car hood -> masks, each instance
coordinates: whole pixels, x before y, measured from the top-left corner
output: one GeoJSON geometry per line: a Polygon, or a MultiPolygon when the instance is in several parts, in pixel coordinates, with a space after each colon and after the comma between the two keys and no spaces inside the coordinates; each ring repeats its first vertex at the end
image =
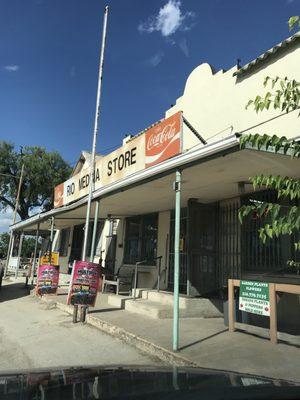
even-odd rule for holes
{"type": "Polygon", "coordinates": [[[226,371],[219,371],[199,368],[165,367],[159,368],[155,367],[127,366],[101,367],[65,368],[46,370],[40,370],[12,373],[4,373],[0,375],[0,399],[7,399],[60,399],[149,399],[154,400],[156,395],[161,399],[188,399],[193,398],[210,399],[264,399],[268,398],[277,399],[287,399],[300,398],[300,383],[226,371]]]}

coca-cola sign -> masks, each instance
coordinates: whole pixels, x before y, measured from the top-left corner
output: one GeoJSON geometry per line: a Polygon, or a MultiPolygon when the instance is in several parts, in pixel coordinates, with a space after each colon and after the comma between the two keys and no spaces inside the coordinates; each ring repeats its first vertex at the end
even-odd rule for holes
{"type": "Polygon", "coordinates": [[[181,112],[178,112],[170,117],[151,128],[146,132],[145,143],[145,166],[148,167],[155,165],[180,153],[181,145],[181,137],[182,123],[181,112]]]}

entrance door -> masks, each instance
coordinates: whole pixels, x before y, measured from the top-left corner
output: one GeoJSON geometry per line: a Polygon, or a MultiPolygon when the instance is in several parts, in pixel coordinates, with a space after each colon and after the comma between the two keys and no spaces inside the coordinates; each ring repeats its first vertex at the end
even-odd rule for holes
{"type": "Polygon", "coordinates": [[[81,225],[76,225],[74,226],[72,243],[70,256],[69,261],[71,263],[75,260],[81,260],[82,254],[82,250],[84,234],[84,224],[79,224],[81,225]]]}
{"type": "Polygon", "coordinates": [[[189,235],[188,242],[189,268],[188,278],[189,282],[189,295],[192,296],[206,295],[212,292],[218,288],[217,275],[217,264],[216,249],[217,239],[216,224],[217,206],[214,204],[202,204],[190,199],[188,207],[188,231],[189,235]]]}

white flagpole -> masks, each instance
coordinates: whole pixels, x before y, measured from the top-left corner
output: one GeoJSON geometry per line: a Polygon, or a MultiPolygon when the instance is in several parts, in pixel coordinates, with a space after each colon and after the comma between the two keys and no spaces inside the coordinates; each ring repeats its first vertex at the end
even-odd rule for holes
{"type": "Polygon", "coordinates": [[[96,109],[94,127],[93,140],[92,151],[91,168],[89,178],[89,190],[87,206],[86,218],[84,234],[84,238],[82,256],[82,260],[86,262],[87,245],[89,229],[89,225],[91,208],[92,196],[94,188],[95,161],[96,152],[96,148],[100,115],[101,93],[102,86],[103,70],[104,58],[106,39],[107,26],[108,10],[108,6],[106,6],[104,12],[104,18],[101,49],[99,69],[98,85],[96,105],[96,109]]]}

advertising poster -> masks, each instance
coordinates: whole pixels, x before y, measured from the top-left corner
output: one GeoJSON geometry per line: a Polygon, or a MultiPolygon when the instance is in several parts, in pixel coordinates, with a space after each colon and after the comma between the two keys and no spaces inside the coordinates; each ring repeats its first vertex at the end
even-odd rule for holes
{"type": "Polygon", "coordinates": [[[41,258],[40,261],[40,265],[47,264],[49,264],[57,266],[59,265],[59,253],[57,252],[52,252],[51,255],[51,263],[49,257],[49,253],[44,254],[41,258]]]}
{"type": "Polygon", "coordinates": [[[50,265],[46,264],[47,265],[43,264],[44,265],[39,265],[38,270],[37,277],[36,294],[39,295],[52,294],[56,294],[58,288],[59,278],[59,266],[50,265]]]}
{"type": "Polygon", "coordinates": [[[250,281],[243,281],[241,280],[240,284],[239,307],[240,310],[243,311],[260,315],[270,316],[270,309],[269,288],[269,284],[264,282],[250,281]]]}
{"type": "Polygon", "coordinates": [[[95,304],[100,278],[100,265],[95,263],[88,262],[82,261],[76,261],[73,268],[71,281],[70,283],[68,296],[67,300],[67,304],[76,305],[94,306],[95,304]]]}
{"type": "Polygon", "coordinates": [[[145,143],[145,166],[148,167],[153,166],[176,155],[180,154],[181,148],[182,118],[181,111],[164,120],[150,129],[146,132],[145,143]]]}

